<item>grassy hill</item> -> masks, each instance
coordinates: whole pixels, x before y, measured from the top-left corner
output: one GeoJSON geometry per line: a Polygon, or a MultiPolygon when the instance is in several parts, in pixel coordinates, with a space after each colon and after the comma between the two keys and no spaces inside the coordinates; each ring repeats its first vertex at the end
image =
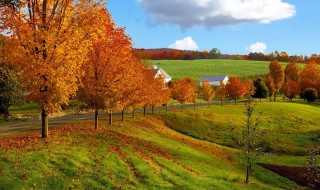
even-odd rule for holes
{"type": "MultiPolygon", "coordinates": [[[[199,60],[150,60],[150,65],[156,65],[160,68],[164,69],[174,80],[186,77],[189,77],[197,81],[199,81],[202,76],[219,75],[240,76],[238,77],[253,76],[261,76],[266,75],[269,71],[269,61],[259,61],[237,60],[211,59],[201,59],[199,60]]],[[[286,63],[281,63],[284,69],[286,63]]]]}
{"type": "MultiPolygon", "coordinates": [[[[171,111],[167,114],[158,113],[154,116],[143,117],[139,115],[135,120],[127,118],[126,122],[120,122],[120,118],[115,117],[115,125],[108,126],[104,120],[99,121],[101,127],[97,132],[93,128],[93,122],[78,123],[50,130],[51,138],[42,140],[39,133],[32,133],[26,136],[0,140],[0,189],[302,189],[296,184],[257,165],[253,165],[254,173],[251,184],[245,186],[245,168],[244,163],[240,161],[240,151],[236,149],[225,147],[222,136],[227,133],[230,121],[234,124],[242,122],[244,106],[217,106],[209,108],[197,108],[197,110],[171,111]],[[222,145],[200,140],[178,132],[178,130],[195,134],[222,145]]],[[[257,105],[256,110],[263,110],[263,126],[271,131],[276,131],[286,140],[291,139],[298,151],[303,151],[306,145],[312,143],[312,131],[319,127],[319,108],[306,105],[299,105],[299,112],[295,104],[285,103],[265,103],[257,105]],[[286,113],[292,114],[286,117],[286,113]],[[300,131],[302,135],[298,137],[300,131]]],[[[285,156],[269,155],[260,160],[265,163],[301,166],[307,161],[305,157],[292,156],[287,147],[285,156]]],[[[270,146],[272,150],[279,150],[274,141],[270,146]]]]}
{"type": "MultiPolygon", "coordinates": [[[[320,129],[320,107],[306,104],[286,102],[264,102],[256,104],[254,117],[256,118],[261,111],[260,122],[261,128],[266,131],[263,141],[263,148],[267,151],[280,154],[297,155],[302,155],[306,153],[309,147],[317,143],[317,130],[320,129]]],[[[210,108],[200,107],[195,111],[191,110],[185,111],[170,112],[166,114],[160,114],[160,117],[166,121],[169,127],[184,134],[192,136],[199,139],[203,139],[226,146],[235,147],[235,145],[231,139],[233,131],[237,130],[244,125],[245,117],[244,113],[245,106],[242,104],[236,105],[212,106],[210,108]]]]}

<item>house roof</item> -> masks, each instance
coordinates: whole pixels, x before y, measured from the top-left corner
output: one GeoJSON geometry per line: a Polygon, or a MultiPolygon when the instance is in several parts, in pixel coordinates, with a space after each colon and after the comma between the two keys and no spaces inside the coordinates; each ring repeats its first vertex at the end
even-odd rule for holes
{"type": "Polygon", "coordinates": [[[200,81],[200,82],[209,81],[207,82],[217,81],[221,81],[225,80],[225,78],[229,76],[226,75],[218,75],[214,76],[203,76],[200,81]]]}
{"type": "Polygon", "coordinates": [[[170,78],[171,80],[172,77],[164,71],[164,70],[160,68],[161,69],[155,69],[155,70],[157,74],[160,70],[161,74],[165,77],[163,78],[170,78]]]}

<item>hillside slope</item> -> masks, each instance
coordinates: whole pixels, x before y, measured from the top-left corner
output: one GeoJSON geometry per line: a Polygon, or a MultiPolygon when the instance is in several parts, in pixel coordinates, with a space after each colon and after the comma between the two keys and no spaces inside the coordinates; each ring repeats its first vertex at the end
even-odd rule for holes
{"type": "Polygon", "coordinates": [[[151,117],[139,117],[134,120],[130,119],[123,123],[107,126],[104,121],[99,122],[101,127],[97,132],[93,128],[93,122],[85,122],[52,129],[50,138],[45,140],[40,138],[38,133],[32,133],[24,137],[10,138],[0,140],[0,189],[280,189],[284,188],[299,189],[299,186],[292,182],[258,166],[251,184],[244,185],[245,170],[243,165],[233,158],[238,156],[238,151],[208,142],[195,139],[176,132],[167,127],[164,121],[151,117]]]}

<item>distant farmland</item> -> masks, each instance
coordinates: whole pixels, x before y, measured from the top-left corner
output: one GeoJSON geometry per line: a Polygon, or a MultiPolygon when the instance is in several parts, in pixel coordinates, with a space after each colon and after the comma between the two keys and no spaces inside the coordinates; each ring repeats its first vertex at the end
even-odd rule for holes
{"type": "MultiPolygon", "coordinates": [[[[156,65],[161,68],[165,70],[169,75],[173,77],[173,80],[175,80],[186,77],[190,77],[196,81],[199,81],[202,76],[219,75],[224,75],[244,77],[249,76],[261,76],[266,75],[269,71],[268,67],[270,62],[268,61],[258,61],[236,60],[209,59],[202,59],[200,60],[151,60],[150,63],[152,65],[156,65]]],[[[282,63],[284,69],[286,63],[282,63]]]]}

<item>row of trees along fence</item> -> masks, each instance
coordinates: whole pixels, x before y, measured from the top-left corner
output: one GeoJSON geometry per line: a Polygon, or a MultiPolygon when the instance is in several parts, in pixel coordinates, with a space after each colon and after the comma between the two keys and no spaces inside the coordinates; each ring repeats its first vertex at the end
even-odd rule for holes
{"type": "MultiPolygon", "coordinates": [[[[139,106],[157,105],[167,101],[168,89],[163,83],[161,78],[150,77],[150,70],[136,59],[133,55],[130,38],[124,34],[124,28],[117,28],[110,15],[102,2],[96,1],[70,1],[48,0],[38,1],[33,0],[29,1],[18,1],[14,4],[2,2],[0,6],[0,31],[9,34],[3,38],[6,45],[0,47],[6,64],[12,64],[17,70],[25,84],[28,100],[37,102],[41,110],[42,126],[42,137],[48,137],[48,113],[61,111],[61,105],[66,104],[70,98],[77,94],[79,98],[87,103],[91,108],[95,109],[97,121],[99,109],[108,109],[110,116],[114,109],[132,109],[139,106]]],[[[113,123],[111,116],[108,123],[113,123]]],[[[94,127],[98,128],[97,122],[94,127]]]]}

